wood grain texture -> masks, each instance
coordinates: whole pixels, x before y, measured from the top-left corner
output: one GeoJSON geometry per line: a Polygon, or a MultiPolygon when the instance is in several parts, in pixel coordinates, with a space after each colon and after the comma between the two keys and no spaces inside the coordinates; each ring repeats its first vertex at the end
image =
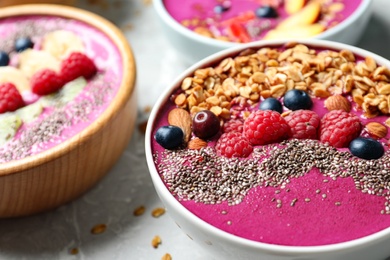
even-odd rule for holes
{"type": "Polygon", "coordinates": [[[137,103],[135,89],[136,68],[135,61],[131,48],[123,35],[113,24],[94,14],[71,7],[64,7],[52,5],[24,5],[15,7],[8,7],[0,10],[0,18],[19,15],[48,14],[81,20],[99,29],[108,35],[117,46],[123,58],[124,77],[120,88],[114,100],[98,119],[80,133],[51,149],[30,157],[6,163],[0,165],[0,218],[5,218],[30,215],[55,208],[78,197],[96,184],[109,170],[119,158],[131,138],[137,114],[137,103]]]}

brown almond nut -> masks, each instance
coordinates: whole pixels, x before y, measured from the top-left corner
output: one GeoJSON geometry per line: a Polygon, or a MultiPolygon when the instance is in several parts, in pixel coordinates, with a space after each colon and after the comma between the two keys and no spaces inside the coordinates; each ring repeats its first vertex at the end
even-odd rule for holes
{"type": "Polygon", "coordinates": [[[370,122],[365,126],[369,134],[374,137],[379,138],[384,138],[387,134],[388,130],[386,126],[378,122],[370,122]]]}
{"type": "Polygon", "coordinates": [[[192,119],[188,111],[185,110],[180,108],[174,108],[169,112],[168,117],[168,123],[175,126],[179,127],[183,130],[184,136],[184,141],[187,142],[190,140],[191,134],[192,132],[191,127],[192,123],[192,119]]]}
{"type": "Polygon", "coordinates": [[[347,112],[350,112],[351,108],[351,104],[349,100],[341,95],[335,95],[328,97],[325,101],[325,106],[329,111],[334,110],[343,110],[347,112]]]}
{"type": "Polygon", "coordinates": [[[188,144],[188,149],[197,150],[198,150],[204,147],[207,147],[207,142],[199,138],[195,138],[191,140],[190,140],[188,144]]]}

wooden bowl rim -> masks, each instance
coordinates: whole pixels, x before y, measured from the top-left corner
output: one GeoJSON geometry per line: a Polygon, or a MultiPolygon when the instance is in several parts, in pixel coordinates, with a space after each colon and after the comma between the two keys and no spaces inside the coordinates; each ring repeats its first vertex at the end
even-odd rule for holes
{"type": "Polygon", "coordinates": [[[121,84],[116,95],[111,103],[99,117],[83,130],[72,137],[57,145],[45,151],[24,158],[3,163],[0,163],[0,177],[7,175],[16,174],[20,172],[46,163],[60,157],[81,145],[90,139],[108,122],[121,110],[125,107],[126,103],[135,92],[136,72],[136,68],[135,59],[130,45],[122,32],[112,23],[106,19],[98,15],[88,11],[74,7],[51,4],[27,4],[0,8],[0,19],[12,17],[41,15],[46,16],[55,16],[77,20],[95,28],[105,34],[117,47],[122,58],[123,75],[121,84]]]}

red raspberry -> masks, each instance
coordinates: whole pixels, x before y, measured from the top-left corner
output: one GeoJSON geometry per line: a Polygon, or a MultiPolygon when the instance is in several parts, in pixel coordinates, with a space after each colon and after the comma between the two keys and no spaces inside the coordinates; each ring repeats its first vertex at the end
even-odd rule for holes
{"type": "Polygon", "coordinates": [[[290,137],[298,139],[317,139],[317,131],[320,124],[320,118],[314,111],[308,110],[297,110],[292,112],[287,116],[285,118],[286,122],[287,122],[291,129],[291,135],[290,137]]]}
{"type": "Polygon", "coordinates": [[[32,76],[30,80],[32,91],[34,93],[40,95],[45,95],[53,93],[59,90],[64,84],[63,80],[62,79],[54,70],[48,69],[44,69],[37,72],[32,76]]]}
{"type": "Polygon", "coordinates": [[[223,156],[225,156],[229,158],[234,157],[247,157],[252,153],[253,149],[252,145],[244,138],[241,133],[235,132],[228,132],[230,133],[225,133],[221,135],[216,144],[215,149],[223,156]]]}
{"type": "Polygon", "coordinates": [[[223,133],[232,132],[237,132],[242,133],[243,131],[243,121],[239,119],[231,119],[233,120],[226,121],[223,126],[223,133]]]}
{"type": "Polygon", "coordinates": [[[95,75],[97,71],[97,69],[93,61],[89,57],[82,53],[78,52],[73,52],[66,58],[61,62],[60,74],[66,83],[75,79],[81,76],[88,79],[95,75]]]}
{"type": "Polygon", "coordinates": [[[244,121],[244,125],[243,134],[251,144],[256,145],[260,145],[272,143],[281,141],[288,138],[290,133],[290,128],[286,121],[278,112],[270,110],[259,110],[250,114],[248,118],[244,121]]]}
{"type": "Polygon", "coordinates": [[[21,95],[15,85],[7,82],[8,83],[4,83],[0,84],[0,113],[2,113],[14,111],[24,106],[25,104],[21,95]]]}
{"type": "Polygon", "coordinates": [[[361,123],[358,117],[351,113],[346,112],[342,110],[333,110],[324,115],[324,116],[321,120],[320,130],[319,128],[320,141],[324,143],[328,143],[333,146],[337,148],[348,147],[349,143],[354,139],[359,136],[362,128],[361,123]]]}

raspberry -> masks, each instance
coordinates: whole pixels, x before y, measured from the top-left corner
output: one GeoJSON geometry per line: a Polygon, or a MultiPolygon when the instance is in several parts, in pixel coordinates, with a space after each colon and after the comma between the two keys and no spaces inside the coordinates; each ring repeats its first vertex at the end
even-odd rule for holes
{"type": "Polygon", "coordinates": [[[78,52],[73,52],[66,58],[61,62],[61,69],[60,76],[64,79],[65,83],[73,80],[81,76],[87,79],[91,78],[98,71],[93,61],[89,57],[82,53],[78,52]]]}
{"type": "Polygon", "coordinates": [[[321,120],[320,130],[319,128],[320,141],[324,143],[328,143],[334,147],[338,148],[347,147],[352,140],[359,136],[362,128],[361,123],[358,117],[351,113],[346,112],[342,110],[333,110],[324,115],[324,116],[321,120]]]}
{"type": "Polygon", "coordinates": [[[308,110],[297,110],[290,113],[285,119],[291,130],[291,135],[290,137],[298,139],[317,139],[317,131],[320,124],[320,118],[314,111],[308,110]]]}
{"type": "Polygon", "coordinates": [[[285,120],[278,112],[270,110],[259,110],[250,114],[248,118],[244,122],[243,133],[247,140],[254,145],[260,145],[272,143],[281,141],[288,138],[290,133],[290,128],[285,120]]]}
{"type": "Polygon", "coordinates": [[[32,91],[34,93],[40,95],[45,95],[53,93],[60,89],[64,84],[63,80],[60,77],[54,70],[48,69],[44,69],[37,72],[32,76],[30,80],[32,91]]]}
{"type": "Polygon", "coordinates": [[[223,133],[232,132],[237,132],[242,133],[243,131],[243,121],[239,119],[233,119],[224,123],[223,128],[223,133]]]}
{"type": "Polygon", "coordinates": [[[19,108],[23,107],[25,104],[21,95],[15,85],[7,82],[8,83],[4,83],[0,84],[0,113],[11,112],[16,110],[19,108]]]}
{"type": "Polygon", "coordinates": [[[242,134],[237,132],[228,132],[230,133],[225,133],[221,135],[216,144],[215,149],[223,156],[225,156],[229,158],[234,157],[247,157],[252,153],[253,149],[252,145],[248,142],[242,134]]]}

